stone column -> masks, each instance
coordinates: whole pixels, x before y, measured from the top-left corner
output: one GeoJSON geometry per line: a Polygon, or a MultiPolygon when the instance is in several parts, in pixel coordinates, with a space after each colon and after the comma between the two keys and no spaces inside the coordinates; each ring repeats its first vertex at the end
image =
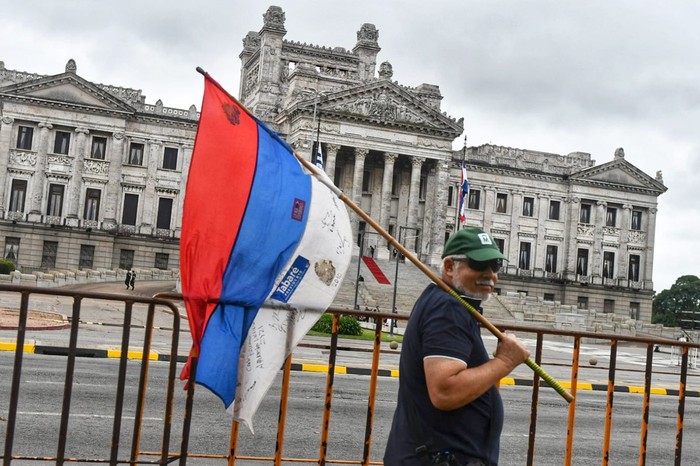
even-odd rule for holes
{"type": "Polygon", "coordinates": [[[412,170],[411,171],[410,188],[408,202],[407,226],[410,228],[418,228],[418,214],[419,194],[422,165],[426,159],[422,157],[411,157],[412,170]]]}
{"type": "Polygon", "coordinates": [[[140,233],[148,235],[154,234],[156,227],[156,220],[158,199],[155,187],[155,180],[162,147],[162,142],[157,140],[148,140],[148,158],[144,161],[147,171],[147,175],[141,201],[141,220],[137,223],[140,233]]]}
{"type": "MultiPolygon", "coordinates": [[[[496,193],[496,190],[492,187],[486,187],[486,185],[483,189],[484,195],[484,216],[483,227],[484,231],[490,231],[491,228],[494,209],[496,193]]],[[[468,199],[464,201],[468,203],[468,199]]]]}
{"type": "MultiPolygon", "coordinates": [[[[391,207],[392,193],[391,193],[395,161],[398,157],[398,153],[386,152],[384,155],[384,166],[382,182],[381,195],[380,226],[388,231],[391,211],[391,207]]],[[[382,238],[377,251],[377,257],[380,259],[388,259],[390,255],[388,248],[388,244],[386,240],[382,238]]]]}
{"type": "Polygon", "coordinates": [[[640,277],[640,281],[643,281],[645,290],[653,290],[653,261],[655,237],[655,229],[657,208],[652,208],[648,210],[646,245],[646,251],[643,259],[644,263],[644,275],[640,277]]]}
{"type": "Polygon", "coordinates": [[[340,149],[340,145],[331,144],[327,144],[326,149],[327,152],[326,155],[325,171],[329,178],[334,182],[336,160],[337,154],[340,149]]]}
{"type": "Polygon", "coordinates": [[[531,253],[531,268],[534,274],[541,273],[542,275],[545,268],[545,254],[546,250],[545,243],[545,234],[546,230],[545,225],[549,215],[549,206],[550,198],[547,196],[539,195],[538,223],[536,240],[532,246],[534,250],[531,253]]]}
{"type": "Polygon", "coordinates": [[[105,188],[104,199],[100,200],[104,206],[103,227],[106,230],[111,231],[115,230],[120,219],[116,219],[122,200],[120,185],[120,173],[124,158],[124,132],[118,131],[112,134],[111,148],[109,148],[109,155],[106,157],[109,161],[108,182],[105,188]]]}
{"type": "Polygon", "coordinates": [[[566,231],[564,235],[564,249],[566,250],[561,252],[565,254],[564,269],[564,278],[574,280],[576,275],[577,243],[579,214],[580,206],[580,199],[576,197],[567,198],[568,208],[568,223],[566,231]]]}
{"type": "MultiPolygon", "coordinates": [[[[173,213],[175,221],[175,230],[174,234],[176,238],[180,237],[182,225],[182,215],[184,211],[185,183],[181,184],[182,188],[178,195],[177,206],[177,211],[173,213]]],[[[189,173],[189,169],[192,158],[193,145],[182,145],[182,152],[183,156],[182,171],[183,174],[189,173]]]]}
{"type": "Polygon", "coordinates": [[[48,141],[50,130],[54,127],[49,123],[39,123],[39,139],[37,147],[37,160],[35,172],[31,181],[31,188],[29,189],[30,197],[30,208],[28,216],[28,220],[34,222],[41,222],[43,192],[45,188],[45,174],[48,150],[48,141]]]}
{"type": "Polygon", "coordinates": [[[595,281],[596,277],[600,282],[602,274],[602,242],[606,219],[606,213],[607,201],[598,201],[596,204],[596,219],[594,233],[594,244],[589,256],[589,274],[595,281]]]}
{"type": "Polygon", "coordinates": [[[633,206],[629,204],[624,204],[622,207],[622,214],[620,226],[620,230],[618,254],[618,259],[617,278],[623,280],[627,280],[628,276],[627,274],[628,270],[629,252],[627,246],[629,236],[629,232],[631,220],[631,214],[633,206]]]}
{"type": "Polygon", "coordinates": [[[0,218],[4,218],[6,207],[5,197],[10,188],[7,184],[7,165],[9,158],[9,154],[12,147],[13,135],[15,133],[14,122],[14,118],[6,116],[2,118],[0,126],[0,218]]]}
{"type": "MultiPolygon", "coordinates": [[[[362,196],[362,185],[365,159],[369,152],[369,149],[356,148],[354,149],[355,155],[355,160],[353,173],[352,200],[359,206],[361,206],[362,196]]],[[[352,231],[355,236],[359,233],[359,217],[353,212],[351,212],[351,219],[352,231]]]]}
{"type": "Polygon", "coordinates": [[[66,215],[66,226],[78,227],[80,223],[80,203],[82,184],[82,175],[85,155],[87,135],[89,134],[88,128],[79,127],[75,129],[76,137],[76,144],[72,169],[72,175],[68,185],[67,202],[67,207],[68,215],[66,215]]]}
{"type": "Polygon", "coordinates": [[[434,188],[434,194],[426,205],[426,212],[429,211],[433,213],[433,219],[430,230],[430,240],[428,244],[428,251],[424,251],[424,254],[427,258],[428,264],[436,266],[441,263],[441,255],[443,250],[446,225],[447,220],[446,217],[448,189],[446,189],[450,181],[449,165],[447,161],[438,161],[436,169],[436,182],[434,188]]]}

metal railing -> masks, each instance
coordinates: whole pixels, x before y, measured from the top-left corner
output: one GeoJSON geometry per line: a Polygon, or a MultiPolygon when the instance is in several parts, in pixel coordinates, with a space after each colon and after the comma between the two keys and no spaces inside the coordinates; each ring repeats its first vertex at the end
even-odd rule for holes
{"type": "MultiPolygon", "coordinates": [[[[9,401],[3,460],[5,466],[24,460],[54,462],[59,465],[68,462],[85,462],[119,464],[166,464],[178,461],[183,466],[189,458],[218,459],[234,466],[238,461],[264,461],[279,465],[290,462],[320,464],[382,464],[372,459],[378,377],[388,371],[380,367],[381,355],[397,352],[383,349],[381,338],[385,319],[407,320],[404,315],[343,309],[328,310],[333,316],[333,331],[327,344],[317,345],[303,343],[299,346],[322,348],[328,355],[321,427],[318,431],[318,454],[309,451],[308,457],[284,456],[289,396],[293,369],[292,354],[287,358],[282,369],[274,455],[258,456],[241,454],[241,442],[238,423],[233,420],[226,454],[193,451],[189,443],[193,419],[199,414],[194,411],[196,359],[192,360],[191,379],[182,403],[182,425],[179,451],[171,451],[173,429],[176,371],[176,363],[183,360],[178,354],[180,316],[176,302],[182,298],[175,294],[159,294],[152,298],[0,285],[0,292],[18,294],[20,313],[9,401]],[[14,454],[13,446],[19,416],[18,405],[23,387],[22,376],[26,329],[30,298],[37,295],[68,298],[72,300],[69,339],[65,353],[67,360],[64,380],[58,446],[55,453],[33,452],[31,456],[14,454]],[[82,350],[77,343],[81,326],[88,325],[80,318],[85,300],[119,303],[123,310],[122,328],[109,454],[104,457],[69,457],[66,453],[69,422],[80,422],[71,417],[76,358],[82,350]],[[334,458],[328,453],[338,353],[346,351],[365,351],[370,364],[364,425],[362,453],[356,458],[334,458]],[[163,415],[160,451],[149,451],[142,448],[142,437],[146,432],[143,427],[153,336],[156,309],[164,310],[171,319],[169,350],[155,359],[166,361],[168,365],[166,385],[162,399],[163,415]],[[338,321],[342,315],[375,318],[374,339],[369,347],[363,348],[339,345],[338,321]],[[135,403],[125,401],[125,389],[127,385],[127,362],[134,359],[140,366],[137,380],[138,390],[135,403]],[[132,317],[145,306],[145,319],[143,341],[138,338],[142,353],[131,350],[133,332],[136,327],[132,317]],[[127,408],[135,413],[128,457],[123,455],[120,445],[124,443],[121,437],[127,408]]],[[[694,364],[690,355],[700,349],[700,344],[662,339],[507,325],[498,328],[532,336],[535,342],[533,353],[536,362],[541,366],[545,339],[555,339],[558,345],[570,345],[571,360],[561,364],[572,372],[567,384],[574,396],[583,385],[579,377],[582,341],[609,342],[608,368],[597,367],[598,372],[607,369],[605,419],[601,438],[602,466],[612,464],[610,459],[615,393],[620,390],[615,380],[619,372],[630,370],[618,368],[618,347],[622,344],[640,345],[646,349],[643,370],[637,369],[645,383],[639,391],[642,397],[640,420],[638,464],[646,464],[649,427],[656,421],[650,414],[654,354],[659,346],[678,349],[678,390],[668,390],[678,401],[674,451],[675,465],[681,465],[688,370],[694,364]]],[[[542,384],[536,374],[532,374],[531,383],[527,384],[532,393],[526,458],[519,464],[534,465],[542,384]]],[[[567,408],[564,466],[573,464],[577,404],[575,399],[567,408]]],[[[317,426],[309,426],[308,432],[316,432],[317,426]]],[[[391,371],[392,377],[399,371],[391,371]]]]}

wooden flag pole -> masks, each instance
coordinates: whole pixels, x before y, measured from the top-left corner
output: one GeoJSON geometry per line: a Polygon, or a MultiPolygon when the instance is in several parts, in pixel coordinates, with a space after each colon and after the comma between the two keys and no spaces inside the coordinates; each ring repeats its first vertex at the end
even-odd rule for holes
{"type": "MultiPolygon", "coordinates": [[[[441,288],[459,301],[480,323],[501,341],[505,335],[446,283],[401,244],[372,218],[342,192],[339,188],[334,185],[325,172],[320,172],[317,167],[294,152],[296,157],[304,167],[336,194],[339,198],[382,236],[393,246],[416,266],[429,278],[441,288]]],[[[546,382],[570,404],[575,398],[569,393],[551,376],[534,361],[528,357],[524,362],[540,377],[546,382]]]]}

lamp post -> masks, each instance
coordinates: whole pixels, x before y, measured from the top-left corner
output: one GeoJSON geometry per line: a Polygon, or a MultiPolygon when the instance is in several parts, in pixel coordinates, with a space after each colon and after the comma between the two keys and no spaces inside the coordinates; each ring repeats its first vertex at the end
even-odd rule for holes
{"type": "MultiPolygon", "coordinates": [[[[396,301],[397,291],[398,277],[399,263],[403,255],[397,252],[395,259],[396,260],[395,269],[395,274],[393,295],[392,304],[392,312],[396,312],[396,301]]],[[[420,238],[420,234],[404,237],[402,242],[402,238],[404,231],[414,231],[418,232],[420,230],[418,228],[399,226],[399,243],[404,244],[407,240],[412,239],[420,238]]]]}

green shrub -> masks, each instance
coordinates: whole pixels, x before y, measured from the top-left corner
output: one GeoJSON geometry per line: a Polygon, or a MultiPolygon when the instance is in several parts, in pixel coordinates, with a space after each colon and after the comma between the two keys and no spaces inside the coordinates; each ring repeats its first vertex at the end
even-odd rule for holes
{"type": "MultiPolygon", "coordinates": [[[[354,317],[348,316],[340,316],[338,332],[341,335],[362,335],[362,328],[354,317]]],[[[329,334],[332,333],[333,315],[329,314],[324,314],[311,329],[315,331],[329,334]]]]}
{"type": "Polygon", "coordinates": [[[9,273],[14,271],[15,270],[15,266],[13,262],[8,260],[2,259],[0,259],[0,274],[9,274],[9,273]]]}

